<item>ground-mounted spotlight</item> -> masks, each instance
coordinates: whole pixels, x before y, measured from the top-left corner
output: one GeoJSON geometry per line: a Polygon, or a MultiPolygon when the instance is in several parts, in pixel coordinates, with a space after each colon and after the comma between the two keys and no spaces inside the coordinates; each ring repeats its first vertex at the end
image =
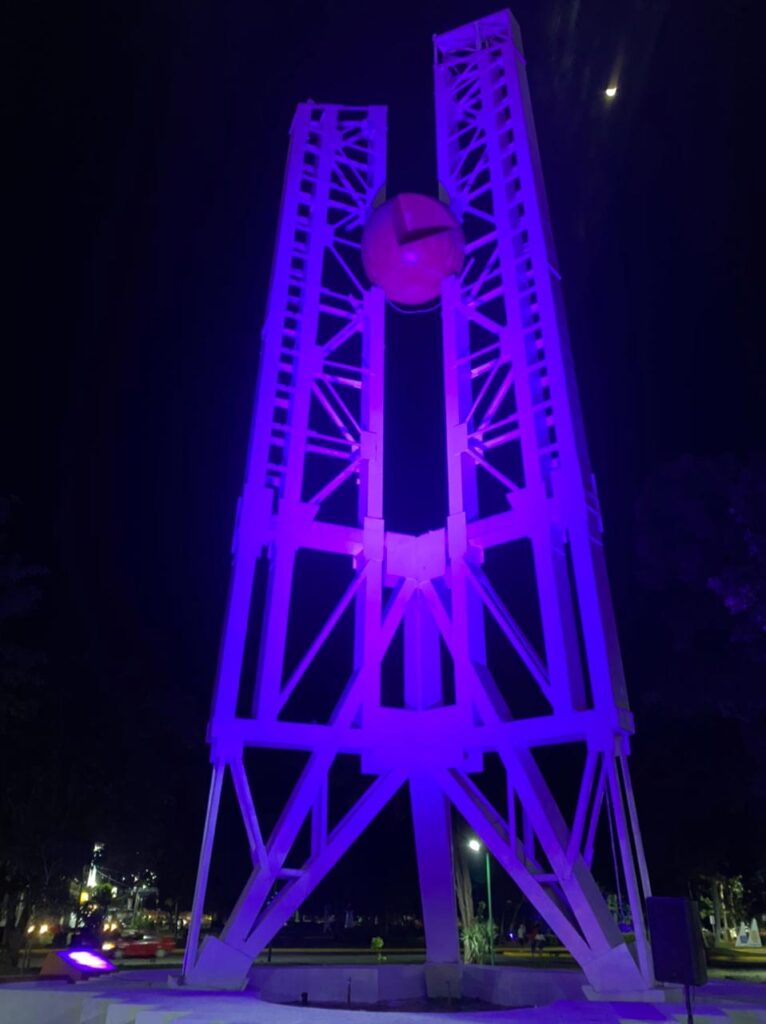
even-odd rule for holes
{"type": "Polygon", "coordinates": [[[108,974],[116,970],[116,966],[93,949],[71,949],[50,951],[44,961],[40,972],[40,976],[51,977],[57,977],[75,982],[85,980],[91,977],[108,974]]]}

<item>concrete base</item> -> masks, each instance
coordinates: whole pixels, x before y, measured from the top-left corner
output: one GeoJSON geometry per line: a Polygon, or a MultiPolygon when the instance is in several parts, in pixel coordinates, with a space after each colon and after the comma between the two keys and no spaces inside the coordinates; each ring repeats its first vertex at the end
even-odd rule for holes
{"type": "Polygon", "coordinates": [[[383,965],[364,966],[291,966],[257,965],[250,971],[251,982],[265,1001],[283,1003],[300,1003],[304,991],[309,1004],[324,1003],[345,1004],[350,986],[352,1004],[395,1003],[399,1001],[427,998],[456,999],[461,996],[483,1000],[507,1008],[544,1005],[562,999],[583,999],[584,975],[578,970],[552,970],[516,967],[496,967],[473,965],[383,965]]]}
{"type": "Polygon", "coordinates": [[[426,998],[426,984],[423,965],[372,965],[366,966],[354,965],[340,966],[318,965],[314,966],[296,965],[256,965],[250,972],[251,984],[265,1001],[279,1003],[300,1003],[305,992],[308,1004],[327,1003],[346,1004],[350,993],[352,1004],[368,1004],[426,998]]]}
{"type": "Polygon", "coordinates": [[[462,984],[463,964],[426,964],[424,968],[426,994],[428,999],[460,999],[462,992],[462,984]]]}
{"type": "Polygon", "coordinates": [[[602,954],[588,961],[587,968],[588,980],[594,991],[604,994],[614,993],[616,998],[622,998],[622,994],[628,992],[645,992],[651,990],[642,976],[630,950],[626,944],[622,943],[602,954]]]}
{"type": "Polygon", "coordinates": [[[476,965],[465,965],[463,969],[463,993],[465,997],[480,999],[500,1006],[515,1007],[543,1006],[561,1000],[579,1000],[583,998],[584,975],[579,969],[542,969],[519,967],[495,967],[476,965]]]}
{"type": "Polygon", "coordinates": [[[224,943],[215,936],[207,935],[203,941],[197,961],[192,967],[187,976],[186,983],[196,989],[211,989],[235,991],[242,991],[248,983],[248,978],[252,963],[252,957],[224,943]]]}
{"type": "MultiPolygon", "coordinates": [[[[587,999],[597,1002],[611,1002],[615,1000],[630,1002],[653,1003],[663,1003],[678,1000],[667,988],[659,987],[648,989],[644,988],[636,991],[606,992],[598,991],[586,983],[583,987],[583,993],[587,999]]],[[[680,989],[682,998],[683,993],[680,989]]]]}

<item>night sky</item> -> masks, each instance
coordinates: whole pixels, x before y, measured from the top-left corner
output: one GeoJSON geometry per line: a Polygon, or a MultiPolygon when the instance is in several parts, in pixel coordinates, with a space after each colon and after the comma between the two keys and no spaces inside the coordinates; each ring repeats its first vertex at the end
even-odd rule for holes
{"type": "MultiPolygon", "coordinates": [[[[154,819],[166,886],[188,902],[206,794],[205,730],[227,584],[234,511],[241,484],[290,121],[300,100],[389,105],[389,191],[435,191],[431,35],[493,11],[497,4],[467,2],[260,4],[231,0],[56,4],[28,1],[7,7],[5,92],[15,143],[5,148],[5,219],[11,228],[5,276],[2,495],[17,497],[18,542],[27,558],[50,568],[41,623],[52,686],[92,724],[72,739],[67,761],[96,768],[122,796],[82,840],[140,845],[143,816],[154,819]],[[135,769],[137,793],[125,792],[124,777],[135,769]],[[161,836],[172,819],[173,841],[161,836]]],[[[668,642],[648,616],[637,567],[636,508],[649,478],[681,455],[744,457],[763,449],[764,364],[755,219],[762,88],[762,37],[755,31],[755,3],[696,0],[520,0],[513,6],[522,34],[590,448],[605,520],[607,553],[632,700],[638,713],[637,779],[651,776],[650,754],[641,748],[641,728],[656,736],[663,713],[654,678],[668,642]],[[610,104],[602,91],[614,79],[620,91],[610,104]]],[[[395,449],[401,472],[387,499],[391,526],[416,530],[436,526],[443,489],[432,426],[423,420],[418,444],[395,449]]],[[[399,361],[389,400],[401,408],[401,435],[418,427],[413,417],[438,405],[439,367],[430,365],[425,342],[414,373],[399,361]]],[[[662,847],[666,810],[652,806],[636,784],[655,873],[677,886],[662,847]]],[[[682,756],[704,755],[706,742],[670,735],[682,756]]],[[[417,347],[417,329],[398,320],[391,325],[410,346],[417,347]]],[[[385,828],[404,830],[403,816],[394,808],[385,828]]]]}

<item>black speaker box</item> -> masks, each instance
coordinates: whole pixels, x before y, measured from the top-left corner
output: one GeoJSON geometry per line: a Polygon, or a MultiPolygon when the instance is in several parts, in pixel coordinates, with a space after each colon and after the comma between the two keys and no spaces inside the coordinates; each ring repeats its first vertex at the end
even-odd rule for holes
{"type": "Polygon", "coordinates": [[[687,898],[651,897],[647,900],[648,921],[654,965],[654,973],[657,981],[699,986],[707,982],[706,959],[697,903],[687,898]]]}

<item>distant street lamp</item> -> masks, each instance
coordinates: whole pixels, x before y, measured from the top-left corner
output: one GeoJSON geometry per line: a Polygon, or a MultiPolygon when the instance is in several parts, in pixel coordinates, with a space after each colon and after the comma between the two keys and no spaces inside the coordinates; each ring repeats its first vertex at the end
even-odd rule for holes
{"type": "MultiPolygon", "coordinates": [[[[486,874],[487,896],[488,931],[490,954],[490,965],[495,966],[494,927],[492,905],[491,873],[490,855],[488,849],[485,852],[485,864],[486,874]]],[[[472,852],[479,853],[483,848],[482,844],[476,837],[469,840],[467,845],[472,852]]]]}

